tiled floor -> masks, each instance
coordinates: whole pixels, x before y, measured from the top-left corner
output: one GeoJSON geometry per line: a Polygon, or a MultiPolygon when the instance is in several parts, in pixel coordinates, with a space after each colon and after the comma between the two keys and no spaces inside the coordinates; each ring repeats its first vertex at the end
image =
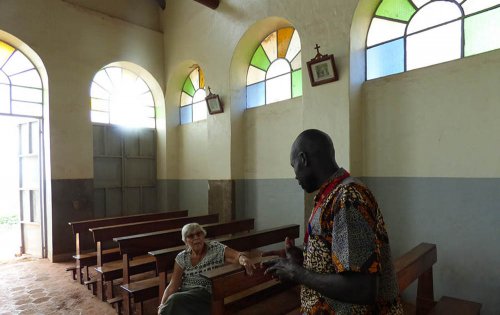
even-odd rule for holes
{"type": "MultiPolygon", "coordinates": [[[[41,314],[45,315],[54,314],[96,314],[101,315],[116,314],[115,310],[107,303],[99,300],[84,286],[72,279],[70,272],[65,271],[66,267],[71,266],[73,263],[52,263],[46,259],[35,259],[27,257],[22,257],[12,261],[0,263],[0,315],[23,314],[41,314]]],[[[155,314],[153,300],[149,305],[144,305],[148,314],[155,314]]]]}

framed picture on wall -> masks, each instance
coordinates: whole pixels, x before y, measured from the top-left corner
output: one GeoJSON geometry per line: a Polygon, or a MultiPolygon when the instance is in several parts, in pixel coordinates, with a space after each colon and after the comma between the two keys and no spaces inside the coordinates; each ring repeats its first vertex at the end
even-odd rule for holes
{"type": "Polygon", "coordinates": [[[223,111],[223,107],[218,94],[212,94],[210,90],[210,92],[209,95],[205,98],[207,105],[209,113],[212,114],[222,113],[223,111]]]}
{"type": "Polygon", "coordinates": [[[335,64],[334,57],[332,54],[328,55],[324,55],[318,54],[316,57],[307,62],[307,66],[310,80],[312,86],[315,86],[331,82],[337,81],[338,77],[337,70],[335,64]]]}

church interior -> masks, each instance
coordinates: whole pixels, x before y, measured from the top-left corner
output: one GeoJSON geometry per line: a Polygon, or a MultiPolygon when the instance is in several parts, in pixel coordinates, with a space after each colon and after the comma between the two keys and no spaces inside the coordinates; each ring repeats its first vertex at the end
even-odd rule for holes
{"type": "MultiPolygon", "coordinates": [[[[500,93],[500,1],[494,0],[141,0],[0,0],[0,116],[18,118],[20,147],[28,150],[19,155],[20,177],[36,188],[21,188],[22,250],[55,263],[71,261],[75,251],[75,240],[69,222],[148,213],[188,210],[190,216],[218,214],[221,222],[254,217],[256,230],[288,224],[300,224],[300,240],[313,206],[313,194],[305,193],[298,184],[290,162],[290,147],[300,131],[312,128],[323,130],[333,138],[338,164],[363,181],[373,192],[382,211],[394,258],[423,242],[437,245],[437,261],[433,268],[434,296],[449,296],[481,303],[481,314],[498,314],[500,307],[500,93]]],[[[81,240],[81,246],[94,244],[90,236],[81,240]]]]}

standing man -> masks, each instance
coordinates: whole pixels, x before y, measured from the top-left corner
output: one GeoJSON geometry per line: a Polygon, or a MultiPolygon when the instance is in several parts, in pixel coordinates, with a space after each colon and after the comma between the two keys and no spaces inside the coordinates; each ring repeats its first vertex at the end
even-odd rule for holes
{"type": "Polygon", "coordinates": [[[303,254],[288,238],[285,242],[286,258],[281,258],[270,263],[266,272],[283,281],[290,281],[301,285],[301,314],[404,314],[398,295],[398,286],[390,252],[389,241],[381,212],[373,195],[365,185],[337,165],[334,148],[331,138],[320,130],[310,129],[301,133],[294,142],[291,149],[290,161],[300,186],[308,193],[318,190],[314,200],[314,206],[305,233],[303,254]]]}

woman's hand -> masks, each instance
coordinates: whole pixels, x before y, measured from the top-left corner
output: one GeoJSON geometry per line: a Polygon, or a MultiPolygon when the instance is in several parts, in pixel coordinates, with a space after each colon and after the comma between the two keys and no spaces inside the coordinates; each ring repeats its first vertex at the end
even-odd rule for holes
{"type": "Polygon", "coordinates": [[[247,275],[251,275],[253,274],[253,270],[256,269],[255,265],[251,262],[249,258],[242,253],[239,254],[238,263],[244,267],[247,275]]]}

